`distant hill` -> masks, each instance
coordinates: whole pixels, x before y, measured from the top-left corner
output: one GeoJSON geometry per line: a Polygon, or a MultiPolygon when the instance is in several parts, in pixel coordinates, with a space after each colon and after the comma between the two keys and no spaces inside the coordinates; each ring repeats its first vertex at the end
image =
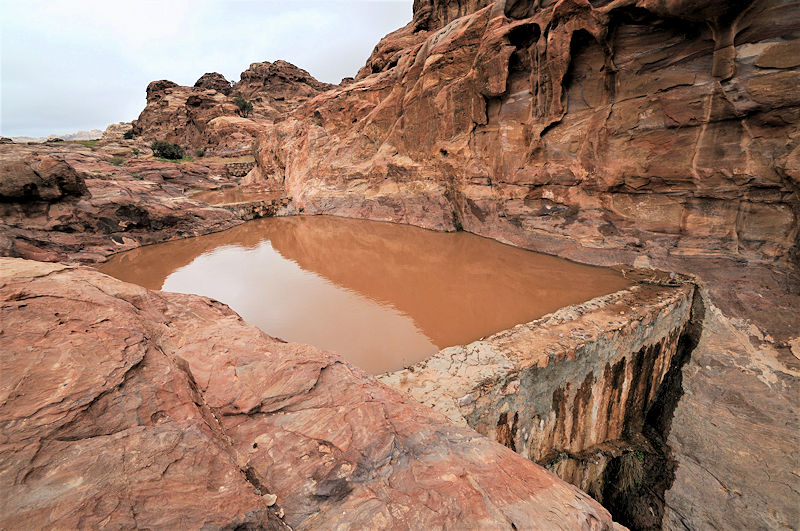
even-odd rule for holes
{"type": "Polygon", "coordinates": [[[14,142],[19,143],[35,142],[39,143],[49,141],[58,138],[66,141],[71,140],[91,140],[98,139],[102,136],[103,131],[99,129],[94,129],[90,130],[84,130],[69,134],[57,135],[50,135],[46,137],[28,137],[20,136],[11,138],[14,142]]]}

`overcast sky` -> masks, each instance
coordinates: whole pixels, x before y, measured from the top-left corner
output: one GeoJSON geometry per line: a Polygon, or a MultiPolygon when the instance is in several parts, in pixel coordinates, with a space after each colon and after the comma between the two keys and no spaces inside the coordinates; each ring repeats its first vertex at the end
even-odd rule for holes
{"type": "Polygon", "coordinates": [[[117,0],[0,0],[0,29],[2,36],[0,83],[0,136],[43,136],[96,128],[101,129],[111,123],[134,120],[145,105],[145,88],[151,80],[168,79],[183,85],[192,85],[203,73],[217,71],[234,81],[253,62],[284,59],[306,69],[319,80],[334,83],[357,72],[381,37],[412,20],[412,0],[146,0],[137,2],[117,0]]]}

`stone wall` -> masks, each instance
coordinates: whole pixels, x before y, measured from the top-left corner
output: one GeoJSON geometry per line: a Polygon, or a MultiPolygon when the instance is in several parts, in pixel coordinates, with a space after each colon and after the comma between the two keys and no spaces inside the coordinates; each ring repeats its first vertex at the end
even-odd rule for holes
{"type": "Polygon", "coordinates": [[[229,177],[241,178],[246,176],[253,168],[255,166],[255,162],[234,162],[230,163],[226,163],[225,166],[227,173],[229,177]]]}
{"type": "MultiPolygon", "coordinates": [[[[654,467],[652,481],[660,482],[664,467],[669,467],[667,449],[660,444],[666,433],[647,434],[646,424],[662,416],[666,395],[680,389],[666,389],[674,382],[666,377],[670,371],[680,370],[692,312],[694,289],[692,285],[670,286],[639,284],[629,289],[566,308],[538,320],[524,324],[468,345],[446,348],[431,358],[399,371],[379,377],[382,381],[447,414],[455,423],[465,424],[551,470],[603,502],[604,496],[613,499],[621,479],[606,467],[629,461],[632,454],[654,467]]],[[[660,524],[663,507],[658,505],[649,524],[660,524]]]]}
{"type": "Polygon", "coordinates": [[[239,219],[246,221],[267,217],[291,215],[295,214],[291,199],[286,197],[267,200],[250,201],[224,204],[218,206],[233,213],[239,219]]]}

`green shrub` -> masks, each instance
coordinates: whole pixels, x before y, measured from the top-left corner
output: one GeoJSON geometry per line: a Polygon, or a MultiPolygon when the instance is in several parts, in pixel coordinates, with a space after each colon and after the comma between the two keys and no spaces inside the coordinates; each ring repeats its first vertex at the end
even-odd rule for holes
{"type": "Polygon", "coordinates": [[[125,160],[123,157],[115,156],[109,160],[110,164],[114,165],[115,166],[120,166],[125,160]]]}
{"type": "Polygon", "coordinates": [[[463,226],[461,221],[456,210],[452,210],[452,215],[455,228],[457,232],[463,231],[463,226]]]}
{"type": "Polygon", "coordinates": [[[253,104],[242,97],[238,96],[234,99],[234,103],[238,106],[239,110],[241,116],[245,117],[249,116],[253,109],[253,104]]]}
{"type": "Polygon", "coordinates": [[[154,141],[151,145],[151,149],[153,150],[154,156],[162,158],[174,160],[183,158],[185,154],[183,148],[178,145],[164,141],[154,141]]]}
{"type": "Polygon", "coordinates": [[[206,151],[206,148],[202,148],[200,149],[196,149],[195,152],[195,156],[199,158],[204,156],[206,151]]]}
{"type": "Polygon", "coordinates": [[[123,138],[127,140],[133,139],[135,136],[134,130],[132,129],[130,129],[123,134],[123,138]]]}
{"type": "Polygon", "coordinates": [[[135,147],[131,149],[131,152],[134,156],[139,155],[140,151],[138,148],[135,147]]]}
{"type": "Polygon", "coordinates": [[[86,140],[78,141],[78,143],[93,150],[94,150],[95,146],[99,140],[100,139],[96,139],[94,140],[86,140]]]}
{"type": "Polygon", "coordinates": [[[192,162],[195,160],[194,157],[189,156],[185,156],[179,159],[169,159],[161,157],[154,157],[154,160],[161,162],[168,162],[172,163],[179,164],[187,162],[192,162]]]}

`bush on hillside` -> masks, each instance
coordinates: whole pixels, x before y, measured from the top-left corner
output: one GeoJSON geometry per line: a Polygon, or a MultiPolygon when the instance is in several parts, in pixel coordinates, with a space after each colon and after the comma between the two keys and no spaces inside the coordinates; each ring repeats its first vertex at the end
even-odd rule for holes
{"type": "Polygon", "coordinates": [[[241,116],[246,117],[253,111],[253,104],[242,97],[238,96],[234,99],[234,103],[238,106],[239,110],[241,116]]]}
{"type": "Polygon", "coordinates": [[[164,141],[154,141],[151,145],[151,149],[153,150],[154,156],[162,158],[174,160],[183,158],[185,154],[184,149],[178,145],[164,141]]]}
{"type": "Polygon", "coordinates": [[[133,139],[135,136],[134,130],[133,129],[129,129],[123,134],[123,138],[127,140],[133,139]]]}

